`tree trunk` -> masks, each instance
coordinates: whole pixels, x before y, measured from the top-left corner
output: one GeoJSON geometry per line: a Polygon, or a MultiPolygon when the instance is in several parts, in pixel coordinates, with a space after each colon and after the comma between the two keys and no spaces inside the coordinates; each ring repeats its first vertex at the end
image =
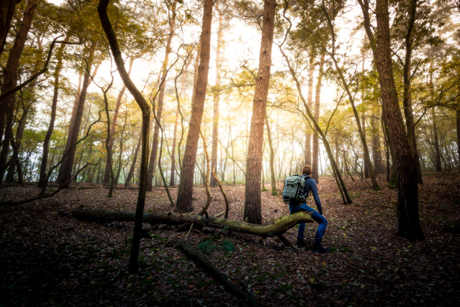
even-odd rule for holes
{"type": "Polygon", "coordinates": [[[211,28],[212,18],[213,0],[205,0],[202,25],[202,31],[200,39],[200,60],[196,85],[194,89],[194,94],[192,100],[192,112],[183,160],[181,170],[181,174],[176,205],[176,210],[182,212],[188,212],[193,211],[192,203],[194,170],[195,166],[198,141],[204,106],[208,77],[210,53],[211,28]]]}
{"type": "Polygon", "coordinates": [[[403,99],[404,113],[406,122],[408,142],[414,157],[414,166],[417,172],[416,176],[418,183],[423,183],[421,173],[415,131],[415,125],[413,115],[413,111],[411,99],[411,60],[413,46],[412,45],[413,37],[412,39],[412,34],[416,17],[417,0],[411,0],[408,24],[409,22],[407,33],[405,39],[405,59],[403,77],[403,82],[404,88],[403,99]]]}
{"type": "Polygon", "coordinates": [[[274,166],[275,152],[273,148],[273,145],[271,135],[270,127],[267,114],[266,112],[266,122],[268,141],[269,147],[270,153],[269,151],[270,159],[270,163],[271,183],[271,194],[274,196],[278,195],[276,184],[275,171],[274,166]]]}
{"type": "MultiPolygon", "coordinates": [[[[153,179],[155,172],[158,147],[159,131],[160,129],[159,124],[161,120],[165,91],[167,74],[168,74],[168,63],[169,55],[171,52],[171,45],[172,39],[174,35],[174,31],[176,16],[176,0],[172,6],[172,11],[171,9],[172,16],[169,21],[169,31],[168,40],[166,45],[165,56],[163,64],[162,74],[160,84],[158,100],[157,112],[156,116],[158,122],[155,121],[154,131],[149,165],[148,169],[147,188],[148,191],[152,191],[153,185],[153,179]]],[[[155,112],[154,108],[152,112],[155,112]]]]}
{"type": "MultiPolygon", "coordinates": [[[[109,134],[109,142],[107,148],[107,155],[109,155],[109,150],[111,154],[112,153],[114,141],[114,136],[117,125],[119,110],[124,94],[126,90],[126,86],[124,84],[117,98],[116,105],[114,111],[112,122],[110,128],[108,132],[109,134]]],[[[104,185],[107,186],[110,184],[110,174],[112,167],[111,162],[112,164],[112,157],[107,157],[106,162],[104,176],[104,185]]],[[[129,67],[128,72],[129,77],[132,70],[133,63],[136,57],[130,57],[129,67]]]]}
{"type": "Polygon", "coordinates": [[[435,168],[437,172],[441,172],[442,171],[441,162],[441,157],[439,145],[437,128],[436,121],[435,107],[432,108],[433,129],[434,142],[435,152],[435,168]]]}
{"type": "Polygon", "coordinates": [[[417,178],[417,171],[415,168],[414,157],[405,134],[405,130],[402,116],[399,109],[398,96],[395,84],[392,65],[388,0],[377,0],[377,34],[375,39],[370,25],[368,6],[368,2],[363,3],[363,0],[359,0],[359,2],[364,14],[364,24],[374,52],[374,60],[378,70],[382,101],[383,111],[388,127],[389,136],[395,152],[395,156],[397,160],[398,176],[398,235],[406,238],[410,240],[423,240],[424,236],[420,223],[418,209],[418,187],[415,178],[417,178]]]}
{"type": "Polygon", "coordinates": [[[140,182],[135,217],[135,223],[133,233],[133,241],[130,255],[128,271],[132,274],[136,273],[139,267],[138,263],[138,259],[144,211],[147,181],[148,149],[150,113],[150,106],[130,78],[125,68],[115,33],[113,29],[107,14],[107,7],[110,0],[100,0],[98,7],[98,12],[101,23],[109,41],[111,51],[119,73],[124,83],[138,104],[142,111],[142,146],[140,172],[140,182]]]}
{"type": "Polygon", "coordinates": [[[375,105],[373,105],[371,121],[372,133],[372,145],[374,164],[374,170],[376,175],[382,173],[382,157],[381,150],[380,137],[379,126],[376,122],[376,115],[375,111],[376,109],[375,105]]]}
{"type": "MultiPolygon", "coordinates": [[[[307,104],[310,109],[312,109],[312,100],[313,88],[314,66],[314,59],[311,55],[309,64],[308,85],[307,104]]],[[[312,136],[310,127],[307,128],[306,137],[305,158],[305,164],[311,165],[312,164],[311,157],[312,148],[311,147],[311,142],[312,136]]]]}
{"type": "MultiPolygon", "coordinates": [[[[37,6],[37,0],[29,0],[25,9],[22,22],[17,34],[14,44],[9,54],[7,63],[3,71],[3,82],[1,88],[1,93],[3,94],[15,88],[17,84],[17,80],[18,66],[21,55],[24,48],[31,25],[36,6],[37,6]]],[[[0,178],[0,185],[3,179],[3,173],[8,155],[10,140],[13,136],[13,129],[12,131],[14,113],[16,102],[16,93],[13,93],[0,100],[0,144],[2,144],[2,148],[0,154],[0,170],[2,170],[0,178]]]]}
{"type": "Polygon", "coordinates": [[[135,149],[133,160],[125,182],[125,187],[128,187],[131,180],[134,174],[134,172],[137,160],[138,154],[142,139],[142,133],[140,133],[137,145],[135,149]]]}
{"type": "Polygon", "coordinates": [[[77,98],[76,102],[70,123],[69,128],[68,136],[64,152],[65,156],[62,161],[59,171],[57,182],[61,185],[67,187],[69,186],[72,174],[72,169],[74,162],[76,151],[76,145],[80,131],[81,124],[83,115],[84,106],[86,99],[87,90],[90,83],[90,73],[94,52],[95,45],[93,44],[90,50],[89,60],[87,61],[88,65],[88,71],[86,71],[84,75],[82,88],[81,93],[77,93],[77,98]]]}
{"type": "MultiPolygon", "coordinates": [[[[219,130],[219,116],[220,90],[221,78],[220,74],[221,60],[221,51],[223,47],[223,18],[222,13],[218,8],[219,16],[219,25],[217,35],[216,63],[216,76],[214,98],[214,106],[212,138],[211,161],[211,169],[217,169],[217,161],[219,130]]],[[[217,187],[218,185],[217,181],[212,175],[210,185],[212,187],[217,187]]]]}
{"type": "MultiPolygon", "coordinates": [[[[366,155],[364,150],[363,151],[364,172],[364,176],[365,178],[369,178],[370,177],[369,170],[369,165],[368,161],[365,156],[366,155]]],[[[366,128],[365,115],[365,111],[363,108],[362,115],[362,129],[364,136],[365,139],[366,137],[366,133],[365,135],[366,128]]]]}
{"type": "MultiPolygon", "coordinates": [[[[314,116],[316,122],[320,121],[319,120],[319,112],[320,108],[321,92],[323,73],[325,54],[324,52],[321,53],[320,62],[318,76],[316,87],[315,101],[314,116]]],[[[318,164],[319,154],[318,131],[315,129],[313,136],[313,153],[312,174],[312,178],[319,184],[319,173],[318,164]]]]}
{"type": "Polygon", "coordinates": [[[316,130],[321,137],[333,170],[333,174],[335,174],[338,187],[342,194],[344,204],[345,203],[351,204],[352,201],[336,163],[331,149],[326,137],[314,117],[302,93],[301,88],[301,84],[296,76],[295,72],[290,63],[289,59],[280,47],[280,51],[285,59],[289,68],[290,73],[295,82],[297,90],[303,103],[307,114],[304,116],[312,122],[316,130]]]}
{"type": "Polygon", "coordinates": [[[51,110],[51,114],[50,123],[44,140],[43,147],[42,161],[41,161],[39,182],[38,183],[38,187],[41,188],[46,184],[47,168],[48,161],[49,145],[54,128],[54,126],[56,115],[57,103],[59,91],[59,86],[60,74],[62,67],[62,61],[63,51],[66,44],[61,44],[57,54],[57,63],[56,68],[54,74],[54,90],[51,110]]]}
{"type": "MultiPolygon", "coordinates": [[[[27,117],[29,110],[31,106],[27,104],[24,108],[22,116],[18,124],[15,140],[11,140],[13,151],[13,155],[10,160],[8,172],[7,177],[7,182],[14,183],[14,171],[16,166],[18,166],[18,172],[20,172],[20,164],[18,163],[19,159],[19,152],[25,127],[27,121],[27,117]]],[[[18,177],[18,183],[21,183],[22,178],[18,177]]]]}
{"type": "MultiPolygon", "coordinates": [[[[289,229],[300,223],[306,222],[311,223],[313,220],[308,212],[303,211],[283,217],[273,224],[267,225],[260,225],[251,223],[235,221],[230,219],[209,217],[198,215],[184,215],[177,213],[147,213],[142,215],[142,221],[151,224],[157,224],[180,225],[186,223],[193,223],[197,226],[222,229],[224,228],[229,231],[257,235],[263,237],[271,237],[283,235],[289,229]]],[[[135,212],[122,212],[107,210],[95,209],[79,208],[72,211],[72,215],[76,218],[80,220],[109,221],[133,221],[135,218],[135,212]]]]}
{"type": "Polygon", "coordinates": [[[259,59],[259,67],[256,79],[254,98],[248,149],[246,168],[245,198],[244,213],[244,220],[251,223],[262,224],[261,205],[261,190],[262,152],[264,123],[266,112],[266,106],[269,86],[271,63],[271,58],[274,30],[275,18],[276,0],[266,0],[264,6],[263,18],[262,37],[259,59]]]}
{"type": "MultiPolygon", "coordinates": [[[[456,111],[456,115],[457,133],[457,150],[459,162],[460,160],[460,110],[458,110],[456,111]]],[[[460,170],[460,166],[459,164],[459,168],[460,170]]]]}
{"type": "Polygon", "coordinates": [[[11,21],[14,14],[15,6],[22,0],[0,0],[0,56],[2,54],[6,40],[10,27],[11,21]]]}

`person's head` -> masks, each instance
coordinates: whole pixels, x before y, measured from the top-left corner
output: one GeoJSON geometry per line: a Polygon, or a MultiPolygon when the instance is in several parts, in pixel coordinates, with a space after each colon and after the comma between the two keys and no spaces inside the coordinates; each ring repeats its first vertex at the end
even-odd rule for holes
{"type": "Polygon", "coordinates": [[[308,165],[304,165],[302,172],[302,174],[307,175],[311,175],[312,171],[312,167],[311,166],[307,164],[308,165]]]}

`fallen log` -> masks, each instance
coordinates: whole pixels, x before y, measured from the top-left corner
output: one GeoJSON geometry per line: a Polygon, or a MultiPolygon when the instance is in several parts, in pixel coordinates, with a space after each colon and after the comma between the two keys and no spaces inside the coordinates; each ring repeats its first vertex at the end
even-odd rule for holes
{"type": "MultiPolygon", "coordinates": [[[[157,224],[180,225],[186,223],[192,223],[196,226],[208,227],[228,230],[235,232],[258,235],[263,238],[276,236],[281,237],[285,232],[299,223],[308,222],[314,222],[310,214],[304,211],[301,211],[281,218],[273,224],[267,225],[262,225],[236,221],[228,219],[213,217],[208,217],[197,215],[182,215],[178,213],[144,213],[144,222],[152,225],[157,224]]],[[[96,209],[89,209],[81,207],[72,211],[72,215],[76,218],[82,220],[115,221],[123,222],[124,221],[134,221],[135,212],[120,212],[108,210],[96,209]]]]}
{"type": "Polygon", "coordinates": [[[200,267],[208,274],[218,282],[228,291],[237,297],[250,306],[261,306],[248,292],[244,291],[231,282],[226,275],[220,272],[201,252],[194,248],[184,242],[177,241],[173,244],[179,249],[190,259],[198,266],[200,267]]]}

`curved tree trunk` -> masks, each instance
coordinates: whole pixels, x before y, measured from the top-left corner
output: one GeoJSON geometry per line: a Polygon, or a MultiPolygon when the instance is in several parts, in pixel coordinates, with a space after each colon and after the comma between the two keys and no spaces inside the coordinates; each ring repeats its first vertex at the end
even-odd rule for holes
{"type": "MultiPolygon", "coordinates": [[[[271,237],[283,235],[289,229],[300,223],[309,223],[314,222],[310,214],[305,211],[301,211],[281,218],[271,225],[262,225],[236,221],[230,219],[209,217],[198,215],[184,215],[177,213],[147,213],[142,215],[142,221],[151,224],[159,224],[180,225],[186,223],[193,223],[197,226],[202,226],[228,230],[234,232],[252,234],[264,237],[271,237]]],[[[78,208],[71,212],[74,217],[81,220],[108,221],[133,221],[135,218],[135,212],[124,212],[96,209],[78,208]]]]}
{"type": "Polygon", "coordinates": [[[245,199],[244,212],[244,220],[256,224],[261,224],[262,220],[261,209],[261,190],[262,152],[264,123],[266,112],[266,105],[268,93],[271,67],[271,58],[274,30],[275,18],[276,0],[266,0],[264,6],[262,34],[262,39],[259,58],[259,67],[257,76],[253,104],[253,108],[249,138],[249,142],[246,167],[245,199]]]}
{"type": "Polygon", "coordinates": [[[131,250],[128,270],[132,274],[136,273],[139,267],[138,260],[139,251],[144,211],[147,180],[148,147],[150,119],[150,106],[130,78],[126,70],[116,36],[114,32],[107,14],[107,8],[110,0],[100,0],[98,7],[98,13],[103,29],[107,36],[113,56],[121,78],[142,111],[142,147],[140,171],[140,182],[135,217],[135,224],[133,232],[133,241],[131,250]]]}
{"type": "MultiPolygon", "coordinates": [[[[112,163],[113,159],[112,157],[108,158],[109,152],[112,154],[114,139],[115,130],[117,126],[119,110],[124,94],[126,90],[126,85],[125,87],[124,83],[122,88],[118,95],[115,108],[112,121],[109,132],[109,141],[107,151],[107,156],[104,175],[104,185],[107,186],[110,184],[110,174],[112,167],[112,163]]],[[[128,72],[129,77],[131,74],[133,63],[136,57],[130,57],[129,67],[128,72]]]]}
{"type": "Polygon", "coordinates": [[[193,187],[194,172],[199,135],[206,95],[206,90],[208,77],[210,54],[211,27],[212,21],[213,0],[205,0],[202,24],[202,31],[200,39],[200,60],[196,84],[192,100],[192,112],[183,160],[181,170],[181,174],[176,205],[176,210],[182,212],[188,212],[193,211],[192,203],[193,187]]]}

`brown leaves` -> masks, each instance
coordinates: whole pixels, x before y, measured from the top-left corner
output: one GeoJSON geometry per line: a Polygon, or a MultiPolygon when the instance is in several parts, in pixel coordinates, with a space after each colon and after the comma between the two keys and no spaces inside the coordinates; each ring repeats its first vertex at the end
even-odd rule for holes
{"type": "MultiPolygon", "coordinates": [[[[459,302],[459,235],[445,230],[459,220],[458,204],[443,196],[448,181],[436,177],[424,178],[425,184],[420,187],[420,213],[426,241],[412,243],[397,237],[396,199],[398,191],[385,188],[380,192],[371,191],[364,182],[348,182],[354,205],[342,205],[332,178],[321,178],[318,186],[325,216],[330,220],[323,243],[333,250],[330,254],[318,255],[304,249],[297,253],[290,248],[276,249],[279,244],[268,238],[265,246],[256,237],[204,229],[192,229],[187,242],[195,247],[206,238],[211,238],[213,245],[218,246],[228,239],[236,249],[228,253],[215,247],[208,256],[211,262],[235,284],[244,285],[253,292],[257,300],[268,306],[291,305],[396,305],[400,303],[429,305],[441,303],[449,305],[459,302]]],[[[80,222],[65,214],[82,205],[86,207],[134,212],[137,195],[137,190],[115,190],[113,199],[106,198],[107,190],[93,185],[94,189],[66,190],[49,199],[15,207],[0,207],[1,250],[0,259],[1,296],[8,305],[38,305],[42,304],[119,306],[134,305],[177,305],[240,306],[241,302],[228,293],[174,248],[164,244],[174,238],[183,239],[187,233],[178,233],[173,229],[151,230],[152,239],[142,239],[140,255],[141,269],[137,275],[130,276],[126,273],[133,223],[102,223],[80,222]]],[[[280,217],[289,214],[288,206],[283,203],[280,196],[271,196],[269,192],[262,192],[263,223],[268,224],[280,217]]],[[[243,220],[244,186],[225,186],[230,204],[230,219],[243,220]]],[[[169,212],[171,208],[164,189],[156,188],[147,194],[146,211],[169,212]]],[[[0,190],[7,200],[20,200],[38,194],[38,189],[30,186],[20,187],[4,187],[0,190]]],[[[226,208],[220,190],[212,188],[214,200],[208,211],[211,216],[220,213],[226,208]]],[[[195,187],[193,205],[198,209],[206,203],[204,187],[195,187]]],[[[312,242],[317,224],[306,224],[306,240],[312,242]]],[[[295,242],[298,228],[293,228],[285,235],[288,240],[295,242]]],[[[172,189],[173,198],[177,196],[177,189],[172,189]]],[[[310,198],[307,203],[316,209],[310,198]]]]}

